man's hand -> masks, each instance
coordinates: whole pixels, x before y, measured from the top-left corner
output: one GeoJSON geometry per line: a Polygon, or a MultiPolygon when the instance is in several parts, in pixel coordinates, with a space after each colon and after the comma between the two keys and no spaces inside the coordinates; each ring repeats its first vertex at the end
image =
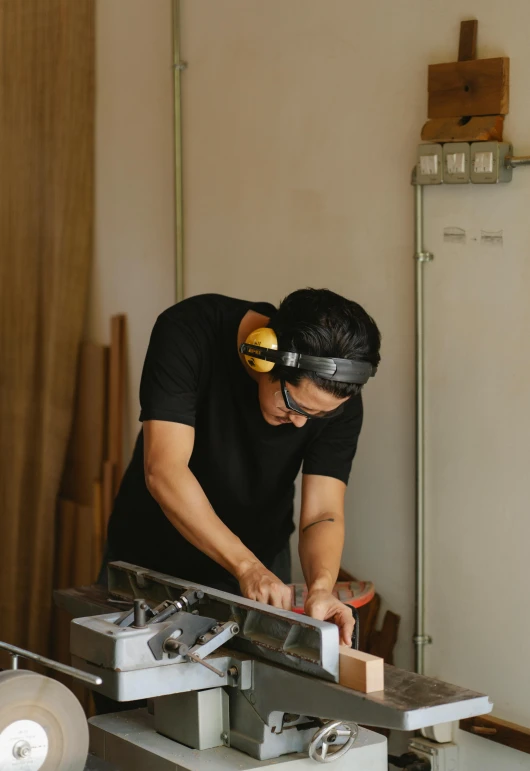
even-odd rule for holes
{"type": "Polygon", "coordinates": [[[291,610],[291,589],[280,580],[261,563],[258,561],[249,565],[243,565],[242,570],[237,576],[243,596],[249,599],[257,601],[287,610],[291,610]]]}
{"type": "Polygon", "coordinates": [[[351,610],[331,593],[325,590],[316,589],[309,591],[305,605],[305,611],[306,615],[319,620],[329,621],[334,623],[339,627],[340,639],[340,643],[351,646],[352,642],[352,635],[355,622],[351,610]]]}

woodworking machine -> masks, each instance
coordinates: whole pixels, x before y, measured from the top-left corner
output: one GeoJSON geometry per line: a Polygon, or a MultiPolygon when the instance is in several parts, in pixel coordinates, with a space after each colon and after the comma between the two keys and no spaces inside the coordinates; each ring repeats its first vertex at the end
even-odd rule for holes
{"type": "Polygon", "coordinates": [[[93,689],[118,702],[147,700],[147,707],[94,717],[89,720],[91,753],[125,771],[188,771],[283,768],[287,771],[303,771],[314,767],[315,762],[333,762],[337,771],[387,771],[387,744],[385,736],[358,725],[408,731],[487,713],[493,708],[487,696],[386,665],[384,691],[366,694],[338,685],[339,647],[337,626],[121,562],[110,564],[108,592],[94,587],[56,592],[56,602],[74,616],[71,628],[72,665],[103,681],[93,689]]]}

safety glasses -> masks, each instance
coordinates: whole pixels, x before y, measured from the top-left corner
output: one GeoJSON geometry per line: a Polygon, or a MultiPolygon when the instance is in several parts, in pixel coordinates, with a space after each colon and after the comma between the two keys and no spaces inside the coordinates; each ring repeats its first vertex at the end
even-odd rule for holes
{"type": "Polygon", "coordinates": [[[283,379],[280,379],[281,392],[285,406],[287,410],[303,416],[308,419],[328,419],[336,416],[342,413],[344,409],[344,403],[332,411],[323,411],[315,413],[309,413],[304,410],[298,405],[289,392],[283,379]]]}

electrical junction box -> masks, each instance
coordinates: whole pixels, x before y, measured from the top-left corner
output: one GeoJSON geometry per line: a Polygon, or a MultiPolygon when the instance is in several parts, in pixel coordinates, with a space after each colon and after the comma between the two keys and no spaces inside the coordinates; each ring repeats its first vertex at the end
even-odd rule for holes
{"type": "Polygon", "coordinates": [[[442,144],[420,144],[418,148],[417,174],[416,179],[417,183],[421,185],[442,184],[442,144]]]}
{"type": "Polygon", "coordinates": [[[494,142],[476,142],[471,144],[471,157],[470,172],[471,182],[478,184],[494,184],[498,182],[511,182],[513,169],[505,166],[505,160],[507,155],[512,155],[513,151],[512,145],[508,143],[494,142]]]}
{"type": "Polygon", "coordinates": [[[469,143],[445,143],[443,146],[443,182],[451,184],[465,184],[470,182],[470,147],[469,143]]]}
{"type": "Polygon", "coordinates": [[[431,771],[458,771],[458,749],[457,745],[451,742],[440,744],[424,738],[417,737],[409,741],[408,751],[412,752],[431,763],[431,771]]]}

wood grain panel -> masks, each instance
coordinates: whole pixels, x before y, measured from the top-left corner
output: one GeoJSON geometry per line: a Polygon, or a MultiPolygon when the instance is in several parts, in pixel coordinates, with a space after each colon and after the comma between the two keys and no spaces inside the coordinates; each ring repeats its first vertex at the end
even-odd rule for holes
{"type": "Polygon", "coordinates": [[[431,65],[428,69],[428,118],[449,118],[453,117],[507,114],[509,109],[509,59],[505,57],[431,65]]]}

